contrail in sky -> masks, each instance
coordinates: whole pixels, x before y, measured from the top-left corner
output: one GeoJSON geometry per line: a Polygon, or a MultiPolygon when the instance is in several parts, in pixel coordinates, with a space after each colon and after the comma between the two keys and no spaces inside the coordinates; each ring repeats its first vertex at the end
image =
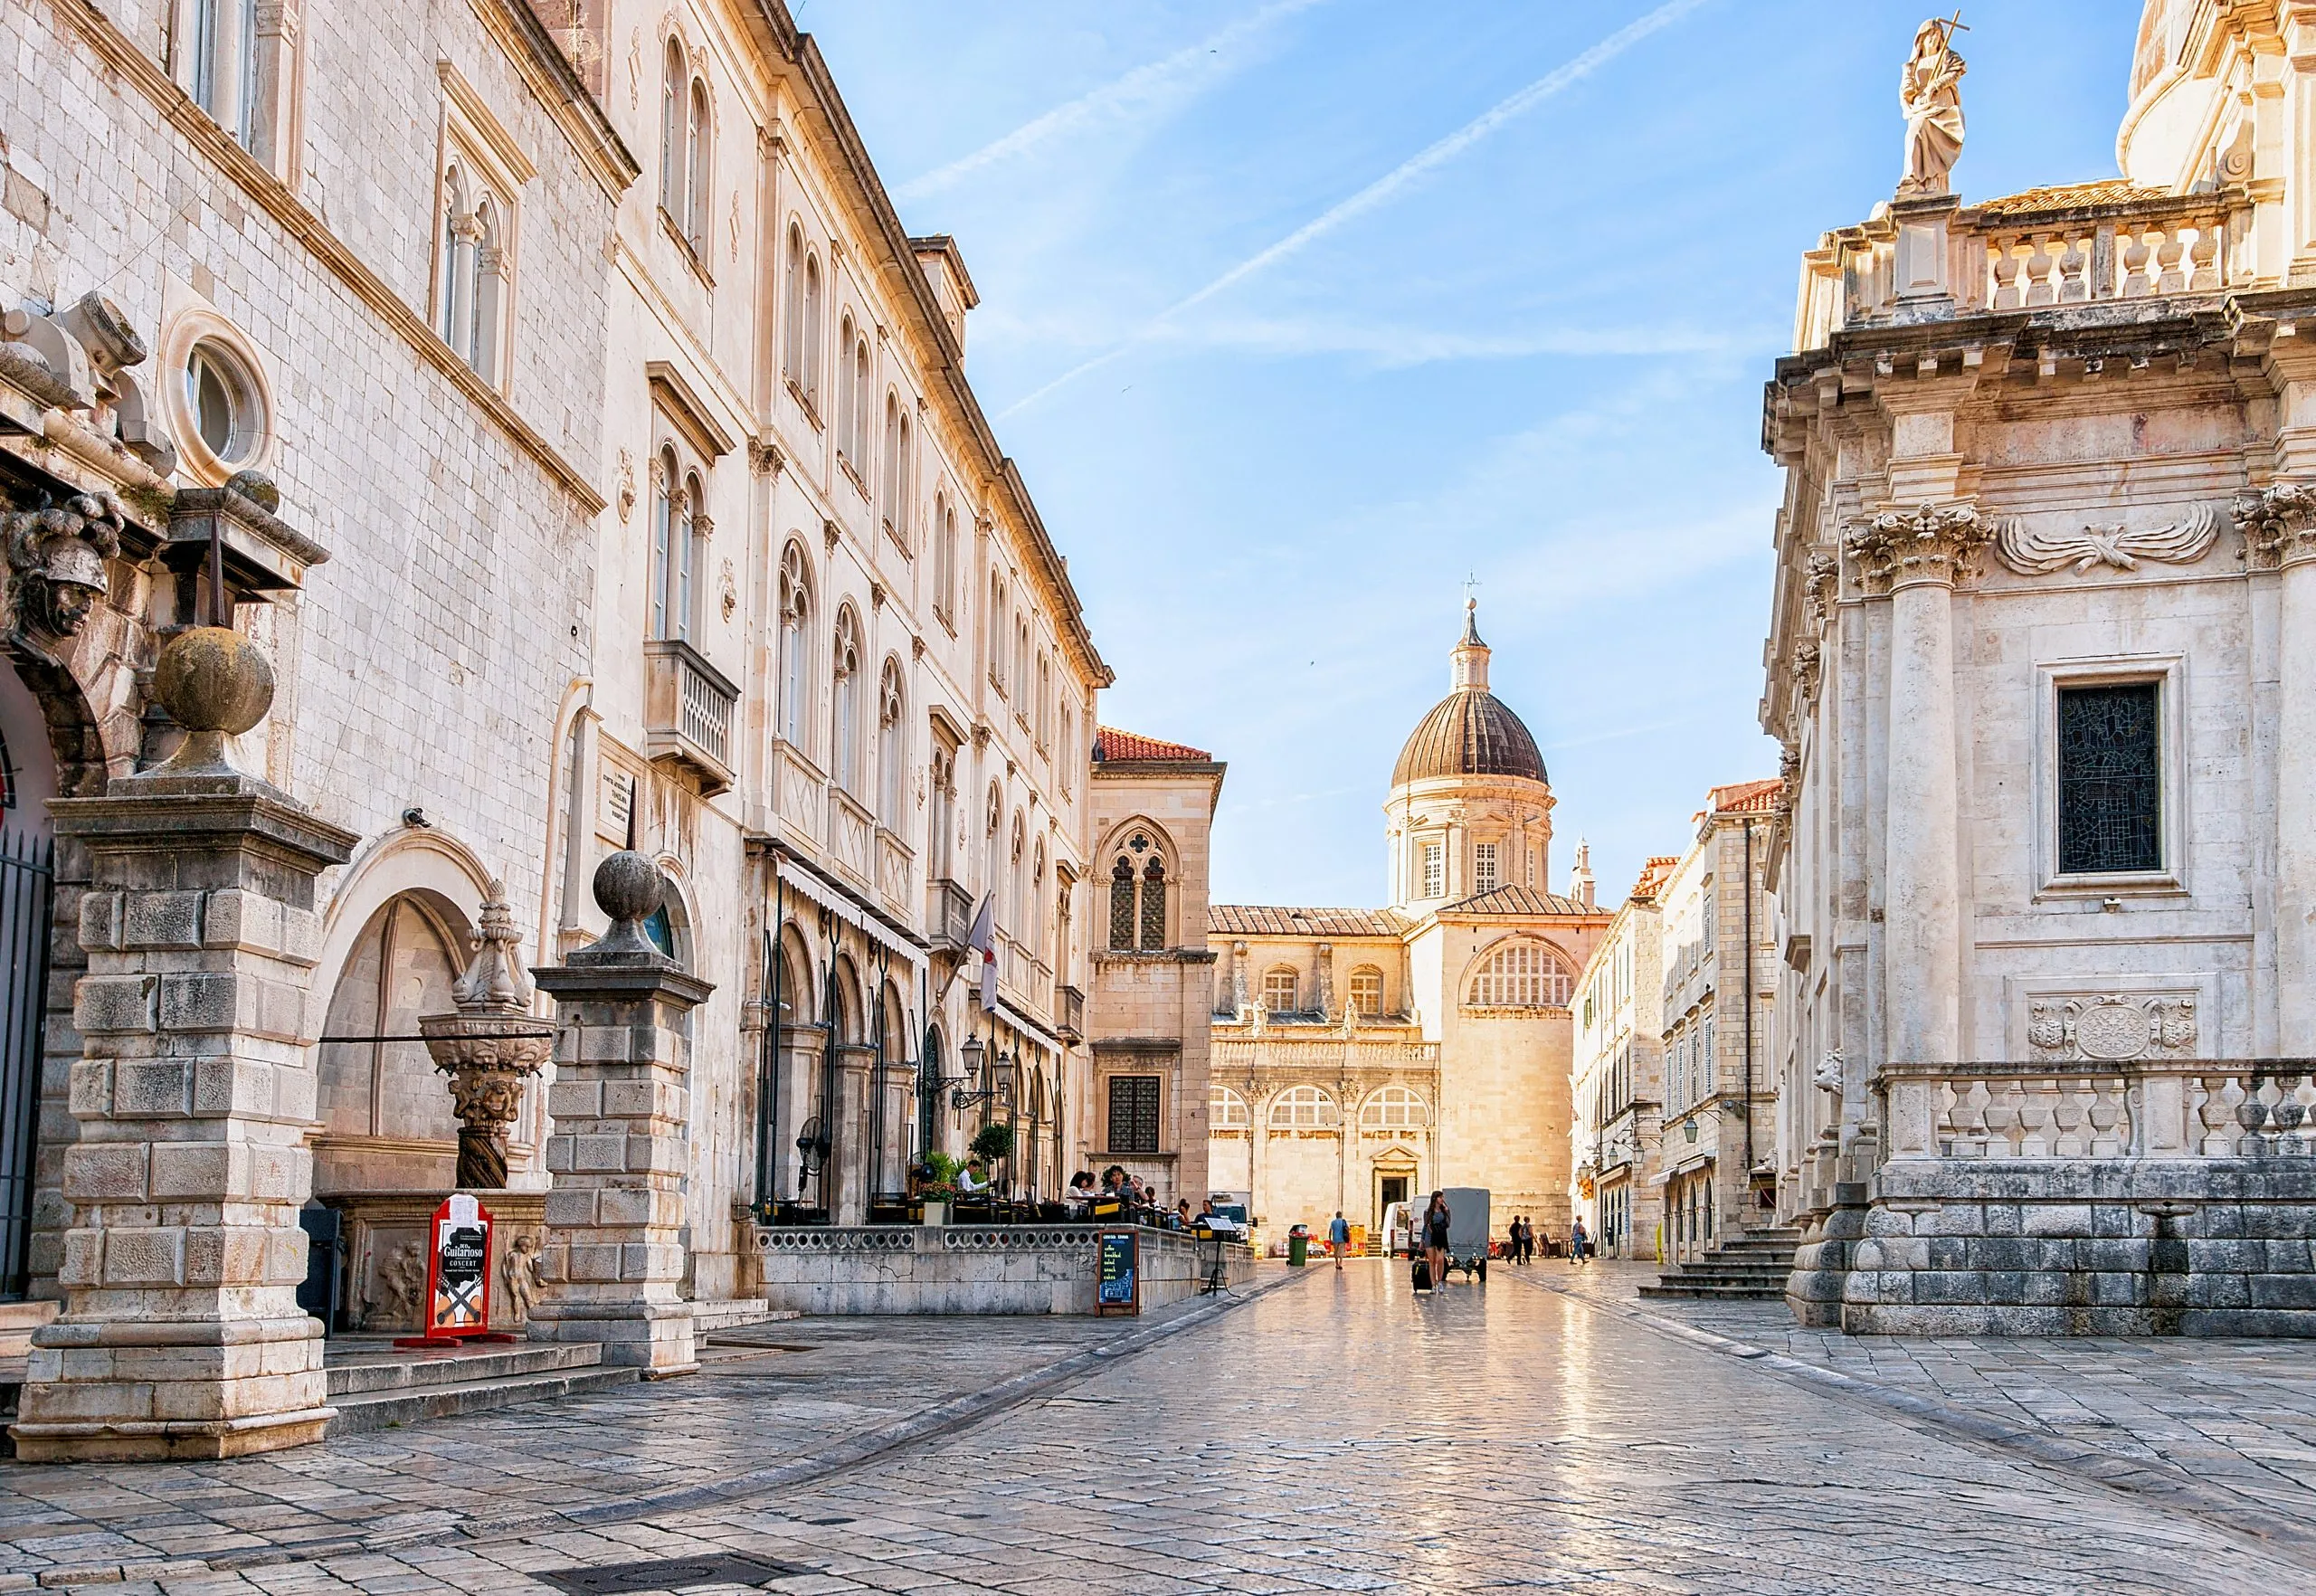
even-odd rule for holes
{"type": "Polygon", "coordinates": [[[1191,97],[1209,81],[1237,69],[1234,48],[1284,17],[1320,4],[1324,0],[1278,0],[1168,57],[1144,65],[1040,116],[978,149],[904,184],[894,192],[901,199],[916,199],[944,188],[976,171],[1031,148],[1055,137],[1101,120],[1113,120],[1191,97]]]}
{"type": "Polygon", "coordinates": [[[1069,370],[1004,409],[998,419],[1012,414],[1078,377],[1112,361],[1159,334],[1172,319],[1381,204],[1514,119],[1586,78],[1637,43],[1686,16],[1709,0],[1670,0],[1494,106],[1472,121],[1433,144],[1276,243],[1247,259],[1168,308],[1124,342],[1069,370]]]}

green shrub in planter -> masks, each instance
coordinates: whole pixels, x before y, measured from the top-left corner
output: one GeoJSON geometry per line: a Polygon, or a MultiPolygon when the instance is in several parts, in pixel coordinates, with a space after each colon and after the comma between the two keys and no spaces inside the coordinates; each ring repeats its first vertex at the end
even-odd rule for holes
{"type": "Polygon", "coordinates": [[[970,1145],[970,1152],[985,1163],[992,1164],[1011,1157],[1014,1147],[1014,1134],[1011,1126],[1003,1123],[991,1123],[977,1133],[970,1145]]]}

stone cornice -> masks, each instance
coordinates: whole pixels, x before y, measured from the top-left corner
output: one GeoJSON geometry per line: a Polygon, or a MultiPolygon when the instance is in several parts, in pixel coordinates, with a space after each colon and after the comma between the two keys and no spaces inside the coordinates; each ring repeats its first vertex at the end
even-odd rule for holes
{"type": "Polygon", "coordinates": [[[2316,559],[2316,484],[2286,480],[2239,493],[2234,504],[2235,517],[2245,536],[2246,561],[2255,569],[2275,569],[2316,559]]]}
{"type": "Polygon", "coordinates": [[[1856,567],[1860,583],[1868,594],[1880,595],[1921,584],[1953,586],[1976,575],[1979,557],[1993,532],[1973,504],[1960,501],[1889,509],[1852,520],[1843,529],[1843,548],[1856,567]]]}
{"type": "Polygon", "coordinates": [[[318,260],[365,306],[571,494],[588,518],[599,513],[609,502],[573,462],[527,422],[509,402],[475,371],[272,174],[193,102],[178,85],[90,0],[49,0],[57,15],[83,38],[107,67],[135,88],[187,142],[318,260]]]}

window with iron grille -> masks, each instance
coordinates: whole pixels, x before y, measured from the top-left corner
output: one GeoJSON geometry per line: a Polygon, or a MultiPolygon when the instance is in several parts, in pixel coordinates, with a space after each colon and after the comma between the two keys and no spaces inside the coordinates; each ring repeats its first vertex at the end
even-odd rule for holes
{"type": "Polygon", "coordinates": [[[2058,765],[2057,798],[2059,871],[2064,874],[2149,871],[2163,869],[2160,836],[2160,781],[2159,689],[2155,682],[2062,688],[2057,694],[2058,765]]]}
{"type": "Polygon", "coordinates": [[[1120,1154],[1132,1153],[1153,1154],[1160,1152],[1160,1076],[1112,1076],[1108,1082],[1109,1125],[1107,1151],[1120,1154]]]}

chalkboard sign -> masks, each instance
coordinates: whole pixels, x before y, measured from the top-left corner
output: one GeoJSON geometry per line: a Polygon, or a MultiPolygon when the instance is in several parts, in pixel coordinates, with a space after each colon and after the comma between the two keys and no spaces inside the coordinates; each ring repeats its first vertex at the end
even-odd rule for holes
{"type": "Polygon", "coordinates": [[[1096,1244],[1096,1314],[1099,1316],[1114,1314],[1138,1315],[1141,1309],[1137,1234],[1129,1230],[1098,1231],[1096,1244]]]}

